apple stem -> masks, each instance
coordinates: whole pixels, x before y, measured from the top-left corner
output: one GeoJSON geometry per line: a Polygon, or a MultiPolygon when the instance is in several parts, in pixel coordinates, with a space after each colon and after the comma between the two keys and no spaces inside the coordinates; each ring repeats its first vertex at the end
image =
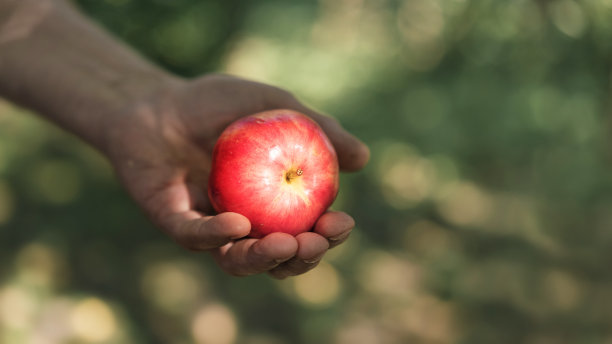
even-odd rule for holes
{"type": "Polygon", "coordinates": [[[296,178],[302,175],[303,174],[303,170],[299,168],[296,170],[292,169],[286,173],[285,178],[288,183],[290,183],[296,178]]]}

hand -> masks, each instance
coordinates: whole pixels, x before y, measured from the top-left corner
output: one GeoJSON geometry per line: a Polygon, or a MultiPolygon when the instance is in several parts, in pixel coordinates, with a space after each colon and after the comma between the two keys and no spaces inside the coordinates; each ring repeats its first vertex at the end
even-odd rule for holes
{"type": "Polygon", "coordinates": [[[210,75],[195,81],[177,83],[159,92],[154,99],[148,99],[132,106],[122,116],[106,121],[108,135],[105,149],[121,180],[132,196],[145,211],[168,235],[185,248],[196,251],[210,251],[221,268],[230,274],[240,276],[267,272],[278,279],[303,273],[314,267],[328,249],[341,243],[348,237],[354,225],[353,219],[345,213],[329,211],[320,217],[313,230],[294,237],[284,233],[273,233],[261,239],[243,238],[250,232],[250,224],[247,218],[237,213],[224,213],[215,215],[207,196],[207,183],[213,146],[223,129],[238,118],[266,110],[284,108],[293,109],[311,116],[325,131],[336,149],[341,169],[345,171],[353,171],[362,168],[369,158],[369,151],[365,145],[342,129],[338,122],[308,109],[287,92],[271,86],[222,75],[210,75]]]}

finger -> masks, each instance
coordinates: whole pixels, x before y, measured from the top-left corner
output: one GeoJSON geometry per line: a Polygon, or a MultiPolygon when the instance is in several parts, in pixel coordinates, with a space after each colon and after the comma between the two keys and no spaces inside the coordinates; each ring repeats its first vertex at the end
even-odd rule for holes
{"type": "Polygon", "coordinates": [[[314,227],[314,232],[319,234],[327,239],[331,248],[340,244],[348,238],[355,225],[353,218],[347,214],[343,212],[328,211],[318,219],[314,227]]]}
{"type": "Polygon", "coordinates": [[[269,271],[270,275],[276,278],[280,279],[305,273],[315,267],[319,262],[329,247],[327,239],[318,234],[311,232],[306,232],[295,236],[298,243],[298,250],[295,257],[269,271]]]}
{"type": "Polygon", "coordinates": [[[246,239],[231,243],[213,252],[213,257],[223,270],[235,276],[245,276],[265,272],[292,258],[296,255],[298,248],[298,241],[292,236],[285,233],[272,233],[261,239],[246,239]]]}
{"type": "Polygon", "coordinates": [[[188,211],[171,215],[170,224],[170,235],[182,246],[188,249],[200,251],[220,247],[231,241],[244,237],[250,232],[250,223],[248,219],[242,215],[235,213],[228,212],[213,216],[204,217],[196,211],[188,211]]]}
{"type": "Polygon", "coordinates": [[[342,128],[342,126],[334,119],[309,111],[308,115],[315,119],[328,136],[336,151],[340,168],[344,171],[356,171],[362,169],[368,162],[370,155],[369,149],[365,144],[342,128]]]}
{"type": "Polygon", "coordinates": [[[368,162],[370,155],[370,150],[364,143],[348,132],[342,127],[338,121],[330,117],[321,115],[298,102],[293,108],[309,116],[317,122],[328,136],[336,151],[340,168],[344,171],[356,171],[362,169],[368,162]]]}
{"type": "Polygon", "coordinates": [[[191,209],[205,213],[214,213],[214,210],[211,204],[205,191],[206,187],[189,181],[186,185],[187,191],[189,196],[190,206],[191,209]]]}
{"type": "Polygon", "coordinates": [[[341,126],[337,120],[314,111],[300,103],[297,99],[290,94],[277,89],[276,92],[270,92],[269,98],[270,106],[275,107],[292,109],[303,113],[309,116],[317,122],[328,136],[334,147],[338,156],[339,165],[342,170],[347,171],[355,171],[364,167],[368,162],[370,155],[369,148],[361,141],[349,133],[341,126]]]}

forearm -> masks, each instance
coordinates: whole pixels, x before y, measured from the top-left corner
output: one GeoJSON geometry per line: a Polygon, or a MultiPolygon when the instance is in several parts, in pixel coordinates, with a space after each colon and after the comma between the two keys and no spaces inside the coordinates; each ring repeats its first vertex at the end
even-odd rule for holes
{"type": "Polygon", "coordinates": [[[129,104],[148,96],[158,88],[177,82],[175,78],[146,61],[133,51],[104,32],[62,0],[0,0],[0,95],[34,110],[84,139],[103,151],[105,144],[105,130],[109,117],[120,114],[129,104]]]}

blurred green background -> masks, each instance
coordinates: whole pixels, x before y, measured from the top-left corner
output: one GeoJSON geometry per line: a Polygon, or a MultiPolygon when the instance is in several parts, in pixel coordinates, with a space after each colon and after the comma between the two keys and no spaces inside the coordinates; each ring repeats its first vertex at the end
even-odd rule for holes
{"type": "Polygon", "coordinates": [[[220,70],[287,88],[307,103],[335,117],[372,147],[371,163],[363,172],[342,177],[340,195],[334,207],[355,215],[357,227],[348,243],[331,251],[320,267],[302,276],[278,282],[265,276],[234,278],[222,274],[208,256],[182,251],[149,223],[117,183],[108,165],[98,154],[69,135],[21,109],[0,100],[0,343],[164,343],[247,344],[320,343],[355,344],[402,343],[612,343],[612,149],[609,108],[612,56],[612,0],[321,0],[317,1],[243,0],[78,0],[82,10],[158,64],[185,77],[220,70]]]}

